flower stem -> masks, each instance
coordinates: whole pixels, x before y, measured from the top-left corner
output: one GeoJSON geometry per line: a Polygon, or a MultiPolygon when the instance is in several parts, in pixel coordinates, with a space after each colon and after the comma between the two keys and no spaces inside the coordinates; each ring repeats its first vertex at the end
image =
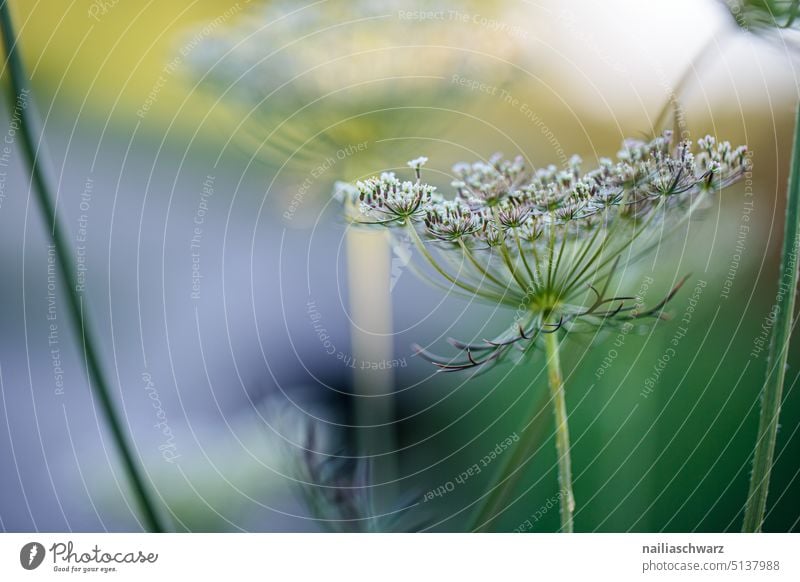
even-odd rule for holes
{"type": "Polygon", "coordinates": [[[470,286],[466,284],[458,278],[451,275],[443,269],[427,249],[413,225],[410,224],[406,227],[416,248],[433,268],[443,277],[454,285],[476,296],[482,297],[498,301],[503,304],[507,304],[508,300],[505,296],[496,294],[470,286]]]}
{"type": "MultiPolygon", "coordinates": [[[[563,377],[560,364],[558,337],[555,333],[546,334],[545,344],[548,370],[548,381],[550,389],[548,398],[537,401],[528,418],[533,419],[540,414],[546,405],[546,399],[552,401],[554,409],[559,480],[561,525],[561,531],[565,533],[573,533],[574,496],[572,490],[570,447],[563,377]]],[[[504,506],[519,479],[523,475],[522,467],[529,459],[540,439],[540,432],[534,428],[533,424],[530,420],[528,425],[521,435],[520,442],[501,470],[497,484],[478,511],[473,521],[473,529],[477,531],[486,531],[490,522],[504,506]]]]}
{"type": "Polygon", "coordinates": [[[53,190],[42,167],[43,153],[36,142],[38,122],[34,112],[30,89],[27,85],[27,76],[22,62],[9,8],[8,0],[0,1],[0,26],[2,30],[3,46],[9,67],[10,109],[19,111],[23,151],[28,164],[40,208],[55,249],[57,261],[62,279],[67,292],[68,303],[72,316],[73,329],[83,350],[89,383],[95,392],[123,461],[124,467],[143,515],[146,529],[153,532],[164,531],[156,506],[149,493],[128,441],[126,432],[114,406],[110,386],[102,372],[96,341],[87,317],[83,309],[82,299],[73,282],[76,271],[69,252],[68,236],[63,224],[59,221],[52,195],[53,190]]]}
{"type": "Polygon", "coordinates": [[[565,533],[573,533],[573,526],[574,498],[572,488],[570,446],[563,376],[560,363],[558,338],[556,333],[548,333],[545,342],[548,370],[548,378],[555,419],[556,447],[558,458],[558,467],[560,498],[561,531],[565,533]]]}
{"type": "Polygon", "coordinates": [[[799,102],[796,121],[789,183],[787,193],[786,219],[778,287],[785,293],[784,302],[777,315],[769,351],[766,380],[762,392],[759,425],[749,489],[743,525],[743,532],[759,532],[762,528],[774,455],[790,337],[793,325],[796,291],[798,283],[797,257],[800,215],[800,106],[799,102]]]}

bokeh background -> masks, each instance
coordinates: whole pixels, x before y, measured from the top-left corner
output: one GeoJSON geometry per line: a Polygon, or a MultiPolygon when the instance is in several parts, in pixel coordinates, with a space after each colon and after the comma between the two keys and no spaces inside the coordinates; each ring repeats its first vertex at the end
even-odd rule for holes
{"type": "MultiPolygon", "coordinates": [[[[404,249],[390,251],[381,235],[352,233],[331,195],[336,180],[355,180],[428,155],[427,178],[446,191],[453,163],[521,153],[532,167],[563,163],[575,152],[588,162],[615,154],[623,138],[652,136],[654,120],[687,68],[690,72],[680,100],[693,139],[709,133],[751,147],[753,178],[733,188],[691,230],[636,267],[631,282],[653,277],[654,298],[687,272],[692,277],[670,306],[675,318],[646,336],[606,337],[590,344],[572,338],[564,345],[579,531],[738,531],[741,525],[766,355],[752,353],[774,301],[794,112],[798,95],[796,46],[740,30],[721,2],[689,0],[628,1],[378,2],[74,1],[11,1],[44,130],[42,138],[58,188],[58,210],[86,260],[84,300],[102,340],[102,359],[151,485],[177,531],[308,531],[364,528],[364,520],[336,522],[355,503],[366,516],[404,508],[391,528],[462,532],[499,463],[427,502],[418,498],[452,481],[515,432],[546,387],[541,360],[476,377],[437,374],[410,349],[413,342],[440,347],[447,336],[481,338],[503,327],[509,315],[438,292],[413,275],[404,249]],[[371,456],[381,469],[365,480],[347,463],[331,468],[334,495],[297,484],[310,456],[344,459],[371,456]],[[666,365],[660,364],[685,314],[692,319],[666,365]],[[361,492],[371,490],[375,507],[364,508],[361,492]],[[364,361],[384,363],[379,370],[360,370],[364,361]]],[[[0,203],[0,528],[7,531],[135,531],[141,528],[103,418],[91,398],[60,287],[55,296],[63,388],[56,384],[48,314],[48,239],[14,135],[0,203]]],[[[800,519],[800,395],[797,390],[799,342],[792,347],[765,530],[795,531],[800,519]]],[[[516,499],[491,526],[508,532],[539,511],[533,532],[557,530],[555,454],[549,410],[535,417],[543,444],[526,465],[516,499]]],[[[13,134],[13,114],[4,102],[0,132],[13,134]]]]}

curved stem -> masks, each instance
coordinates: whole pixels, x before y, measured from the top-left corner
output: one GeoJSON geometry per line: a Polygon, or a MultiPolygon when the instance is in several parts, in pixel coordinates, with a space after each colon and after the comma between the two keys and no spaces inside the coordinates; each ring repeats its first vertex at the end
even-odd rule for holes
{"type": "Polygon", "coordinates": [[[531,284],[531,289],[534,293],[538,291],[539,287],[536,276],[529,263],[525,255],[525,253],[521,243],[520,238],[516,231],[514,231],[514,237],[518,251],[522,260],[524,266],[530,278],[531,284]]]}
{"type": "Polygon", "coordinates": [[[556,237],[555,226],[551,224],[549,231],[548,255],[547,260],[546,289],[552,289],[553,264],[555,259],[555,249],[556,237]]]}
{"type": "MultiPolygon", "coordinates": [[[[597,240],[599,236],[605,227],[605,223],[604,225],[598,227],[590,237],[581,245],[580,250],[576,250],[570,262],[571,263],[571,267],[567,274],[563,279],[562,287],[566,287],[569,291],[569,285],[578,270],[597,240]]],[[[607,233],[605,238],[609,238],[611,230],[607,229],[607,233]]],[[[610,227],[613,228],[616,224],[616,222],[610,227]]]]}
{"type": "Polygon", "coordinates": [[[518,274],[517,269],[506,246],[504,241],[500,246],[502,256],[505,264],[509,272],[517,283],[524,294],[528,293],[532,288],[533,283],[528,283],[518,274]]]}
{"type": "Polygon", "coordinates": [[[481,276],[496,284],[502,288],[504,284],[489,272],[488,266],[484,267],[477,259],[467,246],[462,239],[458,239],[458,244],[464,254],[470,262],[476,269],[481,276]]]}
{"type": "Polygon", "coordinates": [[[463,252],[459,254],[447,252],[451,249],[445,249],[437,258],[441,261],[442,265],[445,270],[449,269],[456,273],[456,277],[462,282],[484,293],[492,294],[496,297],[508,297],[513,288],[508,285],[496,284],[489,280],[471,260],[467,262],[468,257],[465,256],[463,252]]]}
{"type": "Polygon", "coordinates": [[[531,411],[530,420],[518,446],[503,466],[497,484],[478,511],[473,521],[473,531],[487,531],[490,522],[504,507],[513,490],[523,473],[522,467],[529,459],[541,437],[540,431],[535,429],[532,420],[536,418],[544,408],[548,399],[552,402],[555,419],[555,436],[558,459],[559,490],[561,525],[560,532],[573,533],[574,496],[572,489],[570,446],[563,377],[561,370],[559,352],[559,343],[556,333],[544,334],[547,361],[549,392],[535,402],[535,408],[531,411]]]}
{"type": "MultiPolygon", "coordinates": [[[[568,233],[568,226],[566,226],[565,231],[562,236],[559,248],[555,266],[553,270],[553,279],[551,285],[555,286],[555,279],[557,278],[557,274],[559,270],[564,252],[567,237],[568,233]]],[[[560,300],[563,296],[563,295],[559,297],[560,300]]]]}
{"type": "Polygon", "coordinates": [[[558,466],[561,528],[561,532],[568,533],[573,533],[573,515],[575,503],[572,488],[571,464],[569,435],[563,376],[561,370],[559,352],[559,343],[556,333],[546,334],[546,348],[548,371],[548,378],[555,419],[556,448],[558,457],[558,466]]]}
{"type": "Polygon", "coordinates": [[[776,319],[772,340],[770,344],[766,378],[762,393],[760,419],[743,526],[743,532],[759,532],[762,528],[775,449],[790,337],[793,327],[796,292],[798,281],[798,267],[797,263],[800,214],[800,102],[797,111],[790,178],[787,195],[786,221],[784,235],[778,293],[784,295],[782,305],[776,319]]]}
{"type": "MultiPolygon", "coordinates": [[[[534,282],[529,283],[524,280],[524,278],[519,275],[515,264],[511,257],[505,242],[505,234],[503,234],[503,240],[499,247],[501,251],[501,255],[508,270],[511,275],[520,287],[523,295],[528,294],[534,282]]],[[[493,206],[492,211],[492,216],[496,227],[500,233],[504,233],[496,210],[493,206]]]]}
{"type": "MultiPolygon", "coordinates": [[[[412,261],[407,264],[407,268],[420,280],[434,288],[459,298],[467,300],[473,300],[477,299],[493,305],[497,303],[496,299],[479,296],[477,297],[473,294],[447,285],[432,277],[426,273],[412,261]]],[[[513,306],[509,301],[501,303],[506,306],[513,306]]]]}
{"type": "MultiPolygon", "coordinates": [[[[612,239],[611,233],[618,223],[612,224],[599,248],[584,266],[567,287],[562,296],[566,297],[578,286],[588,282],[593,278],[605,267],[613,263],[624,250],[632,245],[648,228],[655,218],[657,214],[664,206],[665,202],[662,198],[642,226],[635,230],[631,237],[606,257],[602,258],[603,251],[607,249],[606,242],[612,239]],[[596,266],[593,265],[596,260],[601,260],[600,264],[596,266]]],[[[702,201],[705,193],[701,192],[692,204],[689,209],[673,227],[679,226],[692,217],[695,210],[702,201]]],[[[652,248],[660,244],[662,239],[659,237],[654,243],[647,245],[633,256],[628,258],[628,262],[630,263],[643,256],[652,248]]]]}
{"type": "Polygon", "coordinates": [[[31,91],[27,84],[27,76],[22,62],[7,0],[0,0],[0,25],[2,29],[3,45],[9,67],[10,109],[14,110],[16,104],[19,112],[23,151],[28,164],[40,208],[55,250],[58,266],[67,294],[69,307],[72,317],[73,329],[82,348],[90,386],[94,391],[108,423],[114,441],[122,458],[124,467],[144,518],[145,526],[151,533],[164,531],[155,502],[151,497],[120,418],[115,408],[111,391],[111,385],[104,376],[100,362],[98,344],[87,316],[83,309],[82,298],[73,282],[76,271],[69,251],[69,238],[65,228],[58,217],[52,195],[53,189],[42,169],[42,153],[36,143],[38,121],[33,112],[33,105],[30,101],[31,91]]]}
{"type": "Polygon", "coordinates": [[[476,288],[466,284],[451,275],[440,266],[425,246],[415,229],[413,225],[409,224],[407,228],[416,247],[425,258],[430,265],[443,277],[454,285],[476,296],[488,298],[496,300],[502,303],[506,303],[506,298],[476,288]]]}

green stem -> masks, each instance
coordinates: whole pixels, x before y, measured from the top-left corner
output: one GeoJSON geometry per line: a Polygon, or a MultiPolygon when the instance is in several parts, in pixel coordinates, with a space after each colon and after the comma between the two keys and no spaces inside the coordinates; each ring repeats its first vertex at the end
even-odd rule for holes
{"type": "MultiPolygon", "coordinates": [[[[561,531],[565,533],[573,533],[574,498],[572,488],[570,447],[563,377],[561,370],[557,334],[546,334],[545,344],[548,372],[549,394],[536,401],[536,406],[525,420],[535,418],[546,405],[546,399],[552,400],[555,419],[555,431],[558,462],[561,531]]],[[[472,529],[476,531],[487,531],[490,523],[505,506],[511,494],[523,473],[522,466],[529,460],[530,456],[541,439],[541,434],[529,420],[528,426],[521,436],[519,444],[503,466],[496,485],[476,514],[472,529]]]]}
{"type": "Polygon", "coordinates": [[[762,528],[774,455],[790,337],[793,325],[796,291],[798,283],[797,255],[800,215],[800,106],[799,102],[795,127],[790,177],[787,193],[786,219],[779,279],[779,291],[784,293],[783,303],[777,316],[770,345],[766,379],[762,393],[760,418],[750,483],[743,525],[743,532],[759,532],[762,528]]]}
{"type": "Polygon", "coordinates": [[[480,275],[484,278],[494,283],[503,289],[504,284],[497,278],[490,273],[488,267],[484,267],[477,259],[467,246],[462,239],[458,239],[458,244],[464,254],[480,275]]]}
{"type": "Polygon", "coordinates": [[[456,286],[476,296],[495,300],[504,304],[508,302],[505,297],[476,288],[466,284],[450,274],[442,268],[427,249],[415,229],[413,225],[409,223],[406,227],[415,246],[431,266],[444,278],[456,286]]]}
{"type": "Polygon", "coordinates": [[[546,334],[545,344],[546,348],[548,371],[548,378],[555,419],[556,448],[558,457],[558,466],[560,501],[561,531],[565,533],[573,533],[573,526],[574,498],[572,488],[570,448],[567,413],[563,377],[560,364],[558,337],[556,333],[546,334]]]}
{"type": "MultiPolygon", "coordinates": [[[[503,260],[509,272],[517,283],[522,291],[523,295],[527,295],[533,287],[534,282],[528,283],[518,274],[516,266],[511,257],[505,242],[505,234],[503,234],[503,241],[499,246],[503,260]]],[[[498,215],[497,210],[493,207],[492,212],[494,223],[499,233],[504,233],[498,215]]]]}
{"type": "Polygon", "coordinates": [[[513,234],[516,244],[516,245],[524,266],[530,278],[531,284],[531,291],[534,293],[538,291],[539,287],[536,276],[527,259],[518,234],[515,230],[513,234]]]}
{"type": "Polygon", "coordinates": [[[82,299],[74,284],[75,268],[70,254],[67,233],[57,214],[53,200],[52,189],[42,167],[42,152],[38,150],[35,136],[42,133],[36,129],[39,124],[34,112],[28,80],[21,58],[9,8],[8,0],[0,0],[0,29],[2,29],[3,45],[9,67],[10,91],[9,110],[18,110],[23,149],[42,213],[54,246],[60,273],[66,290],[75,333],[79,344],[83,348],[89,383],[94,390],[120,453],[129,479],[140,506],[147,529],[153,532],[164,531],[154,503],[149,494],[140,470],[136,462],[124,428],[114,407],[109,384],[103,375],[98,354],[97,344],[87,317],[83,312],[82,299]]]}

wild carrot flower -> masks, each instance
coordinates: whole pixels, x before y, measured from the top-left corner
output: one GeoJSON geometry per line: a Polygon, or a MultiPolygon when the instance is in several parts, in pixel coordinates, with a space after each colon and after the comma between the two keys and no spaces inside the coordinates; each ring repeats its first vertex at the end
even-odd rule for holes
{"type": "Polygon", "coordinates": [[[465,357],[455,360],[437,357],[420,348],[420,353],[447,372],[498,363],[516,346],[527,354],[546,333],[588,331],[630,320],[660,316],[663,302],[649,309],[638,308],[634,297],[610,297],[606,294],[620,261],[639,257],[652,250],[669,230],[673,230],[720,191],[740,178],[748,166],[747,150],[709,137],[699,140],[695,153],[686,140],[673,148],[670,131],[651,141],[626,140],[615,161],[601,158],[597,168],[583,173],[581,159],[574,156],[564,168],[548,167],[530,172],[519,157],[508,161],[496,155],[487,161],[453,167],[455,196],[448,200],[420,178],[420,160],[408,163],[415,168],[415,179],[403,181],[391,172],[359,182],[353,187],[338,186],[339,198],[348,197],[361,208],[356,223],[389,227],[394,231],[408,233],[425,259],[454,290],[517,310],[517,316],[503,335],[474,345],[453,341],[465,357]]]}
{"type": "Polygon", "coordinates": [[[413,180],[402,180],[392,173],[336,188],[337,198],[358,209],[356,224],[389,227],[394,234],[406,233],[439,277],[432,282],[448,291],[502,305],[516,311],[503,334],[474,344],[450,340],[461,356],[445,358],[418,347],[418,353],[444,371],[488,368],[516,354],[517,360],[544,346],[547,355],[549,383],[556,417],[556,435],[562,496],[562,531],[572,531],[573,501],[565,398],[559,359],[559,336],[574,332],[594,332],[602,328],[662,317],[663,309],[683,281],[660,302],[646,309],[635,296],[614,296],[607,293],[622,261],[626,264],[653,251],[668,233],[675,230],[723,189],[740,179],[750,166],[746,148],[707,136],[699,141],[694,149],[688,140],[673,144],[670,131],[651,141],[625,140],[615,162],[604,157],[595,168],[584,172],[582,160],[575,155],[563,168],[550,166],[536,170],[528,169],[520,157],[508,161],[497,154],[488,160],[453,167],[455,196],[447,199],[420,178],[425,157],[409,162],[415,173],[413,180]]]}

